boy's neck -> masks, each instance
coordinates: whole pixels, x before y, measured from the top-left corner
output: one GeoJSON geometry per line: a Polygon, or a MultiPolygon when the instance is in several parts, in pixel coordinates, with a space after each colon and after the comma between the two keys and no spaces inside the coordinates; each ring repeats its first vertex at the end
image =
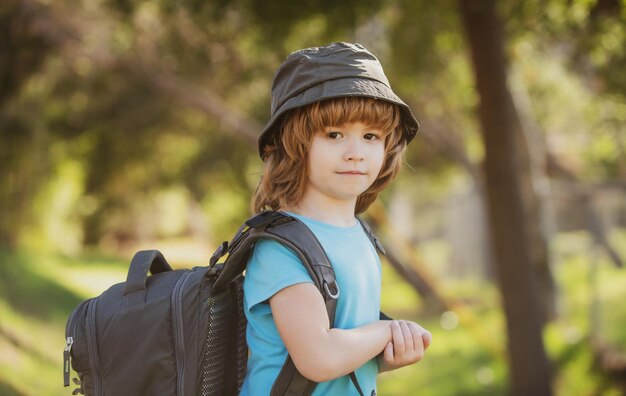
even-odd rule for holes
{"type": "Polygon", "coordinates": [[[354,213],[355,207],[354,203],[347,203],[343,205],[330,205],[322,207],[319,206],[307,205],[307,202],[303,201],[298,204],[283,209],[287,211],[307,217],[317,221],[341,227],[350,227],[356,224],[355,214],[354,213]]]}

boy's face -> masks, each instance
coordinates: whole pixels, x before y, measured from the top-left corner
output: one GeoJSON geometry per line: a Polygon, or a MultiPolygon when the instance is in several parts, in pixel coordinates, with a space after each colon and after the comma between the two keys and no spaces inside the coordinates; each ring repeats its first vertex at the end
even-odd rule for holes
{"type": "Polygon", "coordinates": [[[385,144],[382,131],[371,128],[363,123],[358,122],[328,127],[314,135],[309,153],[309,180],[305,194],[322,199],[319,203],[339,201],[345,202],[352,201],[356,202],[357,197],[368,189],[376,179],[382,167],[385,155],[385,144]]]}

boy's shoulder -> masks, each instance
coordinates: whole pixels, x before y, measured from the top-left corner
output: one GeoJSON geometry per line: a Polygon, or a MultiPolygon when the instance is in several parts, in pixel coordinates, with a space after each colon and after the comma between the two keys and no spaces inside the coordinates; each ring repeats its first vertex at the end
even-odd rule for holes
{"type": "Polygon", "coordinates": [[[253,252],[253,258],[256,258],[258,260],[263,260],[268,258],[272,258],[289,259],[298,260],[297,255],[293,251],[283,244],[273,239],[267,238],[261,238],[255,244],[253,252]]]}

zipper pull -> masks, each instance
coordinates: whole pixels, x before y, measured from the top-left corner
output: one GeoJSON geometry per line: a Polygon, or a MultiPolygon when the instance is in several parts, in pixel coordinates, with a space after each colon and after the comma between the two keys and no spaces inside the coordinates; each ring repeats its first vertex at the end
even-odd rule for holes
{"type": "Polygon", "coordinates": [[[73,344],[73,337],[68,336],[66,340],[66,345],[64,349],[63,359],[64,371],[64,387],[70,386],[70,354],[71,348],[73,344]]]}

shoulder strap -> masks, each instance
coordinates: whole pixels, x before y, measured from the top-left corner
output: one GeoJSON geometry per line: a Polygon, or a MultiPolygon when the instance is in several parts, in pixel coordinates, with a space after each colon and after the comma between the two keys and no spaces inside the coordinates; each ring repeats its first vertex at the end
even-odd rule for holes
{"type": "Polygon", "coordinates": [[[386,252],[382,244],[378,238],[373,232],[371,228],[368,223],[367,223],[359,217],[357,217],[358,220],[362,226],[370,240],[379,253],[386,255],[386,252]]]}
{"type": "MultiPolygon", "coordinates": [[[[334,327],[334,322],[337,300],[340,294],[333,269],[320,243],[310,229],[298,219],[281,212],[268,211],[260,213],[247,221],[238,231],[230,243],[224,242],[211,257],[210,264],[212,269],[221,257],[228,254],[224,266],[213,287],[218,289],[227,285],[230,281],[243,272],[256,241],[262,238],[269,238],[277,241],[290,249],[297,255],[323,296],[329,318],[330,327],[334,327]]],[[[289,354],[272,388],[271,396],[295,396],[310,395],[317,384],[302,376],[297,370],[289,354]]],[[[363,395],[355,376],[351,375],[351,379],[360,394],[363,395]]],[[[364,225],[366,232],[376,247],[378,246],[371,237],[372,233],[368,226],[364,225]]]]}
{"type": "Polygon", "coordinates": [[[210,261],[211,267],[215,266],[220,257],[228,255],[224,263],[224,267],[213,286],[217,290],[224,287],[244,270],[255,243],[262,238],[267,238],[275,240],[292,250],[299,258],[324,298],[331,325],[333,325],[336,305],[336,300],[340,293],[335,277],[334,271],[322,247],[317,239],[307,226],[296,218],[280,212],[267,211],[255,216],[244,223],[230,243],[223,243],[213,255],[210,261]]]}

